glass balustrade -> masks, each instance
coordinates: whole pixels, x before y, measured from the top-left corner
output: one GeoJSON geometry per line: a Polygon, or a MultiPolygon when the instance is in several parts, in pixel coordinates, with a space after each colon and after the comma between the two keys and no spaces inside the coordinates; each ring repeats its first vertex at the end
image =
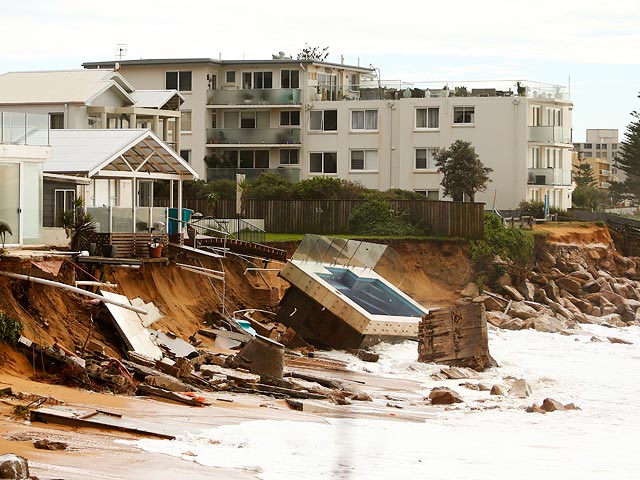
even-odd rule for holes
{"type": "Polygon", "coordinates": [[[45,146],[49,144],[49,119],[47,114],[30,114],[11,112],[0,112],[0,143],[5,144],[34,145],[45,146]]]}
{"type": "Polygon", "coordinates": [[[568,186],[572,184],[572,170],[555,168],[533,168],[528,170],[528,184],[533,185],[558,186],[568,186]]]}
{"type": "Polygon", "coordinates": [[[207,94],[207,103],[210,105],[241,105],[245,104],[252,105],[300,105],[301,101],[301,93],[300,89],[285,89],[248,89],[226,90],[209,90],[207,94]]]}
{"type": "Polygon", "coordinates": [[[300,128],[237,128],[235,129],[207,129],[207,143],[211,144],[300,144],[300,128]]]}
{"type": "Polygon", "coordinates": [[[570,127],[554,126],[528,126],[528,140],[532,142],[547,143],[557,143],[572,144],[572,130],[570,127]]]}

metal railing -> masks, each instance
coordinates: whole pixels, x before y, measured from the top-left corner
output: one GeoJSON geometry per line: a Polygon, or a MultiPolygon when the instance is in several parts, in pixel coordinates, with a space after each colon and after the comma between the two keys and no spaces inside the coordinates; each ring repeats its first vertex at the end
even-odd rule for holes
{"type": "Polygon", "coordinates": [[[0,144],[27,145],[32,145],[47,146],[50,144],[49,137],[49,117],[45,114],[32,114],[2,111],[0,114],[0,144]]]}

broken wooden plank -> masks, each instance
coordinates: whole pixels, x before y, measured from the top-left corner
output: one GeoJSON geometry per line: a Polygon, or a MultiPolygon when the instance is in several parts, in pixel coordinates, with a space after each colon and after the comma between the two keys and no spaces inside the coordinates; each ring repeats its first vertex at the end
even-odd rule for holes
{"type": "Polygon", "coordinates": [[[157,396],[193,406],[203,407],[211,404],[206,402],[204,398],[190,393],[192,392],[176,392],[148,385],[142,384],[138,386],[138,394],[144,394],[157,396]]]}

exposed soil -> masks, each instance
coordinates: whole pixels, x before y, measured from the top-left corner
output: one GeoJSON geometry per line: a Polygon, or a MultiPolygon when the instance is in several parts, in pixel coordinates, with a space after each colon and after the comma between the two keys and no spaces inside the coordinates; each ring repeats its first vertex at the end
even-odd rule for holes
{"type": "MultiPolygon", "coordinates": [[[[228,313],[248,307],[274,311],[288,284],[273,271],[245,271],[249,268],[265,266],[261,261],[231,256],[222,260],[216,259],[194,260],[178,256],[176,262],[226,272],[226,290],[221,281],[182,269],[174,264],[146,263],[139,270],[109,267],[91,272],[95,276],[118,285],[116,292],[132,299],[138,297],[157,306],[164,317],[152,325],[159,330],[171,330],[184,340],[202,327],[206,312],[222,312],[222,294],[228,313]]],[[[108,355],[119,357],[123,354],[121,342],[110,323],[103,307],[82,296],[58,288],[0,277],[0,309],[23,322],[25,336],[40,343],[51,345],[57,341],[70,350],[81,349],[88,337],[103,344],[108,355]]],[[[468,258],[465,245],[452,242],[394,241],[390,244],[397,254],[392,251],[388,254],[387,269],[401,267],[402,274],[391,279],[408,294],[427,307],[445,306],[454,304],[460,291],[472,277],[473,270],[468,258]]],[[[33,367],[29,359],[5,344],[0,344],[0,372],[30,378],[33,374],[33,367]]],[[[59,274],[65,283],[72,283],[75,278],[90,279],[67,261],[59,274]]],[[[277,245],[292,254],[296,244],[277,245]]],[[[278,268],[281,264],[272,261],[267,268],[278,268]]]]}

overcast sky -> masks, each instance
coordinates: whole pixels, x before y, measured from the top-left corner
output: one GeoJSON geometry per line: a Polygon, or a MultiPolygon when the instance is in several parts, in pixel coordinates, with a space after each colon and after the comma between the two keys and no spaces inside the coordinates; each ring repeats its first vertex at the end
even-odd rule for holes
{"type": "Polygon", "coordinates": [[[114,59],[117,44],[127,44],[127,59],[151,58],[206,57],[229,59],[265,59],[280,51],[294,55],[306,45],[329,46],[329,61],[339,62],[342,54],[347,64],[373,65],[380,69],[382,79],[417,81],[520,79],[570,86],[574,109],[574,141],[584,141],[586,128],[619,128],[621,139],[631,118],[629,113],[640,108],[640,2],[633,0],[541,0],[527,2],[483,0],[381,2],[377,1],[355,2],[324,0],[315,2],[274,0],[266,1],[222,2],[210,0],[112,0],[97,2],[74,0],[22,0],[3,2],[0,71],[80,68],[81,62],[114,59]]]}

